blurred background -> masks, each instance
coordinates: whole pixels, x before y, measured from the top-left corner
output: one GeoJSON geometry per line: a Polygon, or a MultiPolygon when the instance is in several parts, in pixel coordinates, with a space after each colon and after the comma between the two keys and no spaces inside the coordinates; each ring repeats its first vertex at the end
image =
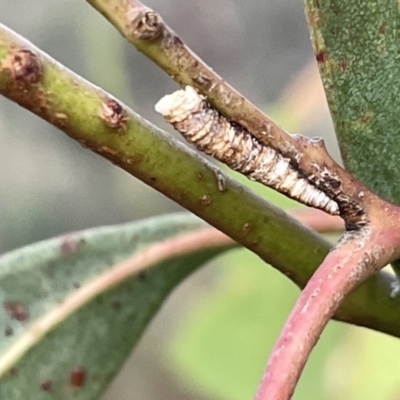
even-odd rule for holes
{"type": "MultiPolygon", "coordinates": [[[[251,398],[259,381],[269,352],[299,290],[286,279],[245,250],[237,250],[196,273],[175,291],[153,322],[102,400],[205,400],[242,400],[251,398]]],[[[0,253],[59,234],[95,226],[114,224],[181,210],[179,206],[106,161],[84,149],[57,130],[9,101],[0,97],[0,253]]],[[[237,0],[149,0],[146,4],[160,12],[169,25],[210,65],[229,82],[291,132],[324,137],[332,155],[339,157],[332,126],[313,57],[301,1],[279,0],[245,2],[237,0]]],[[[148,119],[170,131],[152,109],[159,98],[178,87],[165,74],[123,40],[113,27],[83,0],[16,0],[1,4],[0,21],[22,35],[69,68],[111,93],[148,119]]],[[[327,399],[400,399],[400,364],[400,342],[390,337],[363,329],[332,322],[322,336],[303,375],[294,400],[327,399]]],[[[283,208],[297,207],[294,203],[252,183],[252,188],[283,208]]]]}

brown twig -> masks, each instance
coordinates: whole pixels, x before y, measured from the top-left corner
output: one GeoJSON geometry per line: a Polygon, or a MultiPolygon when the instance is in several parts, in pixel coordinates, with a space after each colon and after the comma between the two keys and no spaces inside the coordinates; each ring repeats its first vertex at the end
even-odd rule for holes
{"type": "Polygon", "coordinates": [[[231,87],[188,48],[183,42],[163,21],[159,14],[135,0],[86,0],[112,22],[126,38],[142,52],[151,59],[182,86],[190,85],[203,94],[214,107],[231,120],[246,128],[261,143],[276,150],[284,157],[317,188],[322,191],[338,204],[341,215],[349,228],[358,228],[368,221],[368,211],[376,196],[344,170],[329,156],[321,139],[312,139],[297,135],[289,135],[256,107],[231,87]]]}

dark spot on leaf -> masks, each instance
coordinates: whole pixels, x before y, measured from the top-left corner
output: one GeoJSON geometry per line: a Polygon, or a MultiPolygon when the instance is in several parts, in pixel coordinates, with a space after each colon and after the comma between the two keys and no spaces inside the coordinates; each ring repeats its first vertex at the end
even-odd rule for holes
{"type": "Polygon", "coordinates": [[[29,318],[29,314],[27,308],[25,307],[20,303],[16,301],[7,301],[3,303],[3,306],[8,316],[12,319],[14,319],[20,322],[24,322],[29,318]]]}
{"type": "Polygon", "coordinates": [[[71,387],[78,388],[82,387],[84,384],[86,376],[86,372],[84,368],[80,366],[76,366],[70,373],[70,383],[71,387]]]}
{"type": "Polygon", "coordinates": [[[81,242],[81,241],[74,238],[74,237],[70,235],[66,235],[60,238],[61,243],[60,244],[60,250],[62,255],[64,256],[68,256],[74,254],[78,249],[81,242]]]}
{"type": "Polygon", "coordinates": [[[384,34],[386,30],[386,22],[383,22],[379,27],[379,32],[380,34],[384,34]]]}
{"type": "Polygon", "coordinates": [[[11,326],[7,325],[6,325],[4,329],[4,333],[6,337],[11,336],[15,333],[14,332],[11,326]]]}
{"type": "Polygon", "coordinates": [[[42,381],[41,380],[39,387],[40,385],[40,389],[44,391],[50,391],[52,384],[51,380],[47,379],[42,381]]]}
{"type": "Polygon", "coordinates": [[[372,117],[372,116],[371,112],[367,112],[367,113],[362,114],[360,118],[361,125],[362,124],[368,124],[370,121],[372,117]]]}
{"type": "Polygon", "coordinates": [[[139,272],[138,274],[138,278],[139,280],[144,281],[146,278],[146,273],[142,271],[143,272],[139,272]]]}
{"type": "Polygon", "coordinates": [[[154,177],[150,177],[150,179],[152,182],[156,182],[158,180],[154,177]]]}
{"type": "Polygon", "coordinates": [[[77,289],[79,289],[81,286],[82,285],[78,282],[73,282],[73,287],[77,289]]]}
{"type": "Polygon", "coordinates": [[[316,53],[316,59],[318,63],[321,63],[326,61],[327,57],[327,55],[326,51],[318,51],[320,52],[316,53]]]}
{"type": "Polygon", "coordinates": [[[11,367],[8,372],[9,376],[13,377],[17,376],[18,372],[18,369],[15,367],[11,367]]]}

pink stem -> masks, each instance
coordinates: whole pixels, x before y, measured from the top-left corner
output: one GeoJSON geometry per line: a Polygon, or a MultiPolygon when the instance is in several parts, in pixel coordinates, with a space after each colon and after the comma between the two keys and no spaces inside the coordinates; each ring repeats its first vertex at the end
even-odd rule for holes
{"type": "Polygon", "coordinates": [[[369,229],[364,229],[343,240],[341,245],[337,247],[329,254],[310,280],[300,295],[290,315],[272,352],[261,383],[255,398],[257,400],[287,400],[291,398],[298,380],[310,353],[325,326],[337,309],[342,299],[358,284],[388,261],[383,246],[379,246],[381,241],[379,235],[371,235],[369,229]]]}

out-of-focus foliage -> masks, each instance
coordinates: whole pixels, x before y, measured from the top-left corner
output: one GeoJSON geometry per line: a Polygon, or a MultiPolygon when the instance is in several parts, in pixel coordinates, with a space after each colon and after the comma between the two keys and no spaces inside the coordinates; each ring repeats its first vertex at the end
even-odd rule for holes
{"type": "Polygon", "coordinates": [[[39,400],[45,398],[59,400],[75,399],[88,400],[97,400],[118,371],[150,320],[173,288],[192,272],[210,259],[232,246],[203,246],[184,253],[166,256],[147,266],[149,257],[142,257],[140,266],[128,268],[129,264],[125,260],[169,239],[204,228],[207,224],[193,216],[181,213],[113,227],[97,228],[35,244],[0,256],[0,298],[4,309],[0,314],[0,326],[5,336],[0,343],[0,398],[12,400],[24,399],[39,400]],[[118,276],[126,276],[122,281],[118,276]]]}
{"type": "MultiPolygon", "coordinates": [[[[239,400],[252,398],[265,366],[265,360],[294,302],[297,292],[296,288],[271,268],[265,268],[264,264],[247,251],[241,250],[224,258],[221,275],[212,292],[205,298],[200,298],[186,317],[185,326],[179,329],[171,345],[170,354],[175,373],[179,375],[183,381],[189,382],[206,394],[205,398],[239,400]]],[[[324,333],[318,345],[318,350],[311,356],[296,392],[295,400],[310,400],[310,387],[315,399],[324,399],[324,388],[325,366],[333,348],[342,335],[343,329],[335,322],[324,333]]]]}

